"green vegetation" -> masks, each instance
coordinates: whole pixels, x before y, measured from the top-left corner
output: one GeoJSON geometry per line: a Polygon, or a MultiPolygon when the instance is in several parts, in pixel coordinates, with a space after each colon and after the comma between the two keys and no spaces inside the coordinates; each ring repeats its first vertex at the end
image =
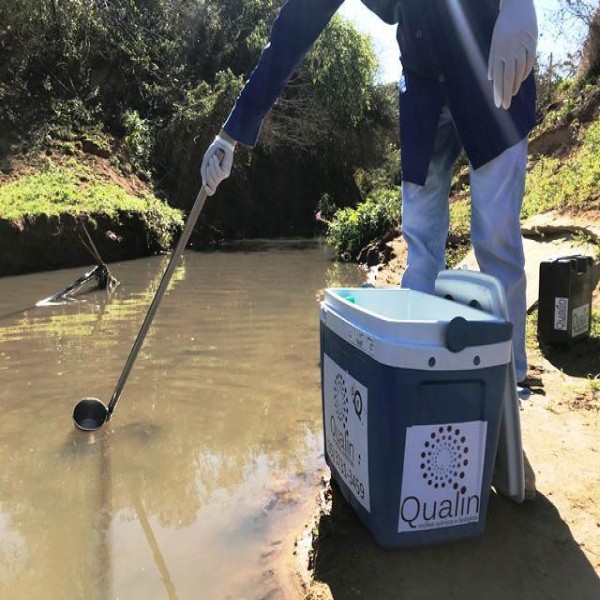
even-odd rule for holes
{"type": "MultiPolygon", "coordinates": [[[[203,152],[221,126],[268,39],[270,28],[284,0],[86,0],[4,0],[0,5],[0,52],[5,59],[0,64],[0,169],[13,154],[45,151],[49,145],[77,158],[79,146],[92,146],[118,170],[127,162],[141,178],[178,206],[189,206],[198,189],[198,168],[203,152]]],[[[240,147],[231,179],[219,189],[219,200],[207,215],[207,224],[222,237],[315,232],[311,216],[324,193],[330,198],[327,237],[339,256],[352,260],[388,227],[396,227],[400,218],[397,95],[396,84],[378,85],[375,80],[376,61],[370,40],[336,15],[295,73],[263,125],[260,144],[251,154],[240,147]]],[[[133,197],[93,178],[85,183],[80,171],[64,167],[40,173],[38,179],[2,185],[2,215],[19,219],[25,214],[52,214],[52,210],[101,211],[135,210],[162,213],[157,203],[143,196],[132,209],[133,197]]],[[[540,159],[529,176],[523,216],[551,208],[578,207],[598,201],[600,128],[597,124],[582,135],[569,163],[548,156],[540,159]]],[[[549,124],[569,124],[571,115],[597,87],[600,13],[594,5],[582,13],[577,1],[574,15],[590,28],[579,63],[539,65],[538,74],[538,114],[549,124]]],[[[455,194],[451,206],[450,261],[458,259],[468,238],[470,208],[467,188],[455,194]]]]}
{"type": "Polygon", "coordinates": [[[567,161],[552,157],[542,157],[529,174],[522,212],[523,217],[556,209],[590,208],[600,203],[600,123],[595,122],[582,132],[579,141],[580,145],[575,147],[567,161]]]}
{"type": "Polygon", "coordinates": [[[379,189],[369,196],[354,209],[349,207],[338,210],[329,224],[326,240],[333,247],[338,257],[343,260],[356,260],[361,250],[374,240],[382,236],[395,224],[399,223],[400,213],[399,189],[379,189]]]}
{"type": "Polygon", "coordinates": [[[70,166],[58,167],[49,162],[42,171],[23,176],[0,187],[0,218],[21,222],[40,216],[59,216],[66,213],[74,215],[106,215],[118,221],[120,213],[138,213],[146,222],[149,229],[156,233],[163,246],[168,246],[175,230],[183,225],[181,212],[165,204],[150,194],[143,194],[139,197],[126,192],[124,188],[115,184],[95,178],[91,170],[73,160],[70,166]]]}
{"type": "MultiPolygon", "coordinates": [[[[44,150],[49,138],[76,143],[94,129],[119,141],[118,149],[141,176],[179,206],[188,206],[196,195],[201,155],[219,130],[268,39],[270,28],[284,0],[117,0],[109,3],[102,0],[4,0],[0,5],[0,54],[7,59],[0,62],[0,163],[4,157],[33,148],[44,150]]],[[[228,235],[261,234],[262,230],[290,232],[290,219],[302,217],[301,232],[314,231],[310,208],[324,191],[355,204],[359,192],[350,185],[355,170],[377,164],[395,137],[395,106],[375,83],[376,62],[370,40],[341,18],[335,17],[302,63],[262,127],[260,147],[251,155],[240,148],[231,180],[218,191],[221,200],[212,213],[213,226],[228,235]],[[281,193],[263,194],[266,179],[270,190],[293,189],[295,196],[281,205],[281,193]]]]}
{"type": "Polygon", "coordinates": [[[591,321],[591,327],[590,336],[600,341],[600,312],[592,310],[591,321]]]}

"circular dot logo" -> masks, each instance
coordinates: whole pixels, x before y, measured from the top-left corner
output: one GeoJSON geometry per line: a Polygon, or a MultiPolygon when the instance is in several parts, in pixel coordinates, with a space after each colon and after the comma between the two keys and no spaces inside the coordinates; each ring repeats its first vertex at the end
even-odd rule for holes
{"type": "Polygon", "coordinates": [[[347,426],[348,416],[348,403],[347,390],[345,380],[342,374],[338,373],[335,378],[333,394],[334,396],[334,404],[336,416],[339,422],[344,428],[347,426]]]}
{"type": "Polygon", "coordinates": [[[422,477],[431,488],[442,490],[459,490],[461,494],[466,493],[466,487],[462,485],[469,462],[468,454],[469,449],[465,435],[461,432],[460,428],[456,428],[451,425],[437,426],[431,432],[428,438],[424,443],[420,457],[420,466],[422,477]]]}
{"type": "Polygon", "coordinates": [[[363,404],[362,397],[359,391],[353,388],[352,391],[353,404],[356,415],[360,421],[362,417],[363,404]]]}

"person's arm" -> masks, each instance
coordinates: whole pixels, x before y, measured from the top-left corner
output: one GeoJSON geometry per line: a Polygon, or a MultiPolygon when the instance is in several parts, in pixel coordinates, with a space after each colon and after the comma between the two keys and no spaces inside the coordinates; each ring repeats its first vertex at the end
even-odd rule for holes
{"type": "Polygon", "coordinates": [[[272,28],[269,43],[263,51],[258,63],[241,92],[223,128],[234,139],[246,145],[254,146],[265,116],[285,86],[294,71],[310,49],[344,0],[288,0],[281,10],[272,28]]]}
{"type": "Polygon", "coordinates": [[[281,10],[272,28],[269,42],[263,51],[258,63],[243,88],[234,106],[221,131],[204,155],[201,170],[203,184],[208,194],[212,195],[221,181],[229,177],[232,168],[234,151],[237,141],[249,146],[255,145],[265,116],[285,86],[295,69],[305,56],[344,0],[288,0],[281,10]]]}

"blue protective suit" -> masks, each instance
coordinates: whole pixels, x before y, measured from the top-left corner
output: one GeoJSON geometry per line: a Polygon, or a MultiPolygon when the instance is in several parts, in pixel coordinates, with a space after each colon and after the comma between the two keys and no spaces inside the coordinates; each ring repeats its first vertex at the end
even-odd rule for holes
{"type": "MultiPolygon", "coordinates": [[[[393,0],[365,0],[377,13],[377,5],[382,4],[387,12],[386,20],[398,20],[397,35],[404,75],[403,90],[400,105],[400,120],[403,180],[424,184],[434,144],[440,113],[445,104],[449,108],[461,141],[473,167],[478,168],[524,138],[535,124],[535,85],[532,73],[524,82],[508,110],[496,107],[493,100],[493,87],[487,76],[487,66],[493,28],[499,11],[499,0],[397,0],[397,9],[390,11],[389,7],[393,0]]],[[[225,131],[241,143],[252,146],[256,143],[263,119],[298,65],[344,0],[288,0],[281,10],[273,26],[269,43],[263,52],[257,65],[241,92],[224,126],[225,131]]]]}

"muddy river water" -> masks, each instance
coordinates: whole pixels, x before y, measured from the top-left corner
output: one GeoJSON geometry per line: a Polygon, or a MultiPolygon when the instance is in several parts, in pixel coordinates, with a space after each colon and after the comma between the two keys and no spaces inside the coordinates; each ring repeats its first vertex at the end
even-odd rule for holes
{"type": "Polygon", "coordinates": [[[84,272],[78,269],[0,279],[0,598],[22,599],[143,598],[215,599],[272,597],[271,558],[281,541],[287,516],[301,505],[299,500],[315,493],[315,471],[323,464],[318,344],[318,291],[327,286],[359,284],[365,277],[356,267],[332,262],[328,250],[317,241],[289,241],[246,244],[211,253],[187,252],[165,296],[111,421],[93,435],[76,431],[71,420],[72,407],[81,397],[94,396],[108,402],[167,262],[164,256],[110,265],[121,284],[110,298],[103,291],[85,295],[85,301],[58,306],[32,308],[37,301],[63,288],[84,272]]]}

